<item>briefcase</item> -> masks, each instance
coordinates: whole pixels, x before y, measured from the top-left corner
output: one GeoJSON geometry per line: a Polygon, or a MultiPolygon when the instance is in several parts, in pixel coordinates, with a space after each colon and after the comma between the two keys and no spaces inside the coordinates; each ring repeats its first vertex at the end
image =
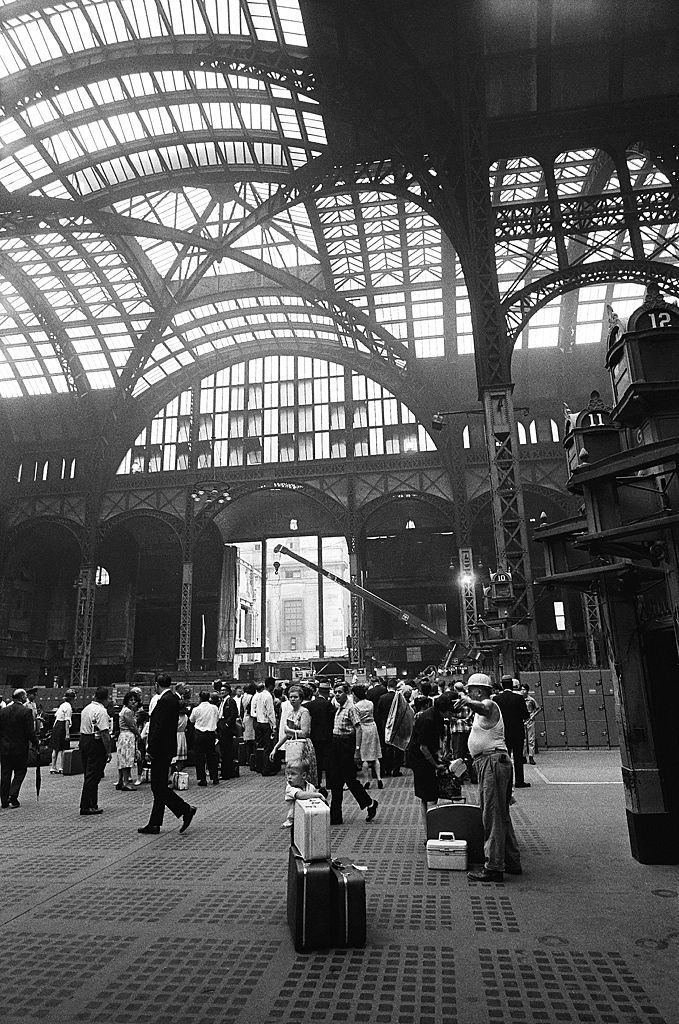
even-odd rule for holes
{"type": "Polygon", "coordinates": [[[304,859],[308,861],[315,861],[330,858],[330,808],[320,796],[317,798],[309,798],[295,801],[294,810],[294,829],[295,845],[304,859]]]}
{"type": "Polygon", "coordinates": [[[428,839],[426,846],[428,868],[433,869],[467,871],[467,840],[457,840],[453,832],[440,832],[438,839],[428,839]]]}

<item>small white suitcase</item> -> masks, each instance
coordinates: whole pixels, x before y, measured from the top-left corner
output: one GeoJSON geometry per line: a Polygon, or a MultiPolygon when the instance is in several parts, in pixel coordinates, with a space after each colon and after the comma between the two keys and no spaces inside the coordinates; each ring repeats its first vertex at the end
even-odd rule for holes
{"type": "Polygon", "coordinates": [[[330,811],[328,805],[319,797],[295,801],[294,816],[294,842],[303,860],[308,861],[316,861],[330,858],[330,811]]]}
{"type": "Polygon", "coordinates": [[[467,871],[467,840],[455,840],[454,832],[439,832],[439,839],[429,839],[426,844],[428,868],[433,869],[467,871]]]}

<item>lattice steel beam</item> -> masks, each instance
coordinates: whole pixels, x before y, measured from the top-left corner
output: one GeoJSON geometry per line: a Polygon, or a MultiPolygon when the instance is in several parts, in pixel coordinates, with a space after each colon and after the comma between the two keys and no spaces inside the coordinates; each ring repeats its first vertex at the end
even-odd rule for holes
{"type": "Polygon", "coordinates": [[[0,274],[7,279],[26,302],[33,315],[38,319],[55,351],[70,391],[79,395],[86,395],[90,390],[89,383],[80,359],[62,325],[56,312],[30,278],[17,263],[4,254],[0,254],[0,274]]]}
{"type": "MultiPolygon", "coordinates": [[[[624,231],[627,226],[624,195],[617,193],[594,194],[558,199],[558,206],[563,235],[581,235],[616,228],[624,231]]],[[[495,236],[497,241],[515,241],[523,239],[550,238],[554,236],[554,217],[552,208],[548,202],[541,201],[495,207],[495,236]]],[[[678,223],[679,219],[679,194],[672,188],[647,188],[633,191],[632,199],[640,226],[678,223]]]]}
{"type": "Polygon", "coordinates": [[[478,616],[474,575],[473,553],[471,548],[460,547],[458,550],[460,571],[461,615],[462,638],[466,645],[470,643],[470,631],[475,625],[478,616]]]}

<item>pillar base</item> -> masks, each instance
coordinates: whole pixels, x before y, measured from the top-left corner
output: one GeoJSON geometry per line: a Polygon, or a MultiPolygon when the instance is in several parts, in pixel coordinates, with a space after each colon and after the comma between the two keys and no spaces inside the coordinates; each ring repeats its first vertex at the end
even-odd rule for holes
{"type": "Polygon", "coordinates": [[[659,814],[639,814],[626,810],[632,857],[643,864],[679,864],[679,818],[675,815],[667,813],[659,814]]]}

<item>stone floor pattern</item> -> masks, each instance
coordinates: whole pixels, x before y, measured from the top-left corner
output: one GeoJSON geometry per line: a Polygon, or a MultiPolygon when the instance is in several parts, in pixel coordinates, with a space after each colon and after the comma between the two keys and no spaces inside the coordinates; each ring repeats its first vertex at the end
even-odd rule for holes
{"type": "Polygon", "coordinates": [[[189,797],[200,811],[184,836],[170,815],[160,837],[138,836],[136,828],[147,821],[151,795],[147,785],[134,794],[115,792],[111,767],[100,789],[101,817],[80,818],[77,809],[81,778],[51,777],[45,768],[39,803],[34,795],[32,770],[23,786],[20,810],[1,813],[2,897],[0,904],[0,1021],[4,1024],[72,1024],[289,1024],[416,1024],[679,1024],[679,867],[638,865],[629,854],[618,751],[542,752],[536,769],[527,769],[532,788],[518,793],[513,818],[523,853],[524,875],[498,884],[470,883],[465,874],[428,871],[411,776],[385,781],[376,822],[367,824],[349,794],[345,794],[345,825],[333,830],[333,854],[368,867],[368,943],[365,949],[299,955],[292,948],[285,917],[288,834],[281,829],[283,776],[267,779],[249,773],[217,787],[197,790],[192,770],[189,797]]]}

